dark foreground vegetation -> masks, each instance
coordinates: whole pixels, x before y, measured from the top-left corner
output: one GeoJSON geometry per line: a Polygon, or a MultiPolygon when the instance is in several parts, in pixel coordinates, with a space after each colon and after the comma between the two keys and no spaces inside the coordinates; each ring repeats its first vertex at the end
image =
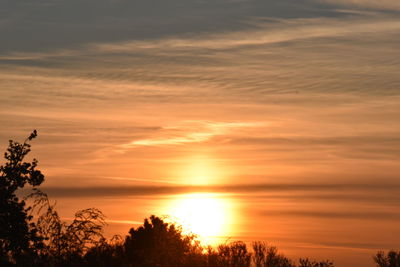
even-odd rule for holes
{"type": "MultiPolygon", "coordinates": [[[[37,168],[37,161],[25,162],[25,156],[31,151],[29,142],[37,136],[36,130],[22,143],[10,141],[5,157],[6,162],[0,169],[0,266],[124,266],[145,267],[162,266],[169,267],[182,266],[195,267],[199,266],[210,267],[245,267],[249,266],[264,267],[329,267],[335,265],[330,261],[315,261],[305,258],[295,262],[278,253],[277,249],[262,242],[253,242],[250,247],[242,242],[233,242],[213,247],[203,247],[194,235],[183,234],[179,226],[169,223],[158,217],[154,216],[144,220],[144,224],[136,229],[132,228],[126,237],[115,236],[110,240],[106,240],[102,234],[106,219],[100,210],[93,208],[83,210],[76,212],[74,220],[69,223],[63,222],[55,209],[55,205],[50,202],[46,194],[37,188],[44,182],[44,175],[37,168]],[[17,195],[17,191],[26,186],[31,187],[31,193],[21,199],[17,195]]],[[[387,254],[379,252],[372,258],[378,267],[400,267],[400,252],[391,251],[387,254]]]]}

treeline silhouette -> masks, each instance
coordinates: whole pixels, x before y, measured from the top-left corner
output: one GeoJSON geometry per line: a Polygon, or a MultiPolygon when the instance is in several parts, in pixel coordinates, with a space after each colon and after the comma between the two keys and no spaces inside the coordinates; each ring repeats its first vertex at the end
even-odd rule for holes
{"type": "MultiPolygon", "coordinates": [[[[276,248],[263,242],[254,242],[249,246],[245,243],[240,241],[221,244],[215,247],[203,246],[194,234],[183,234],[181,227],[173,223],[169,223],[154,215],[144,221],[143,226],[131,228],[126,238],[116,235],[108,241],[103,235],[103,228],[106,224],[104,215],[100,210],[93,208],[78,211],[72,221],[68,223],[61,220],[55,208],[45,193],[37,188],[44,182],[44,175],[37,168],[37,159],[26,163],[25,158],[30,151],[30,141],[38,136],[36,130],[22,143],[10,141],[7,151],[4,156],[7,161],[0,168],[0,266],[85,266],[174,267],[247,267],[251,266],[260,267],[330,267],[335,265],[330,260],[318,261],[302,258],[295,262],[279,253],[276,248]],[[18,197],[17,191],[27,185],[32,189],[30,194],[22,198],[18,197]]],[[[400,267],[400,252],[391,251],[386,254],[379,251],[373,258],[378,267],[400,267]]]]}

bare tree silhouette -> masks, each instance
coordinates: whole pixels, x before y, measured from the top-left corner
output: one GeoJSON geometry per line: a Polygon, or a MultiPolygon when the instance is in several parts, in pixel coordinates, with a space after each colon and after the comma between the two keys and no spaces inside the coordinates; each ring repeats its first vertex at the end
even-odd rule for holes
{"type": "Polygon", "coordinates": [[[27,197],[35,200],[31,210],[36,212],[38,216],[36,224],[39,236],[43,239],[43,247],[41,251],[42,257],[46,258],[48,262],[52,262],[53,265],[79,260],[91,247],[97,246],[106,240],[103,235],[103,226],[106,226],[105,217],[101,211],[95,208],[89,208],[76,212],[73,221],[69,224],[61,220],[55,208],[55,203],[51,204],[46,194],[36,188],[35,191],[27,197]]]}

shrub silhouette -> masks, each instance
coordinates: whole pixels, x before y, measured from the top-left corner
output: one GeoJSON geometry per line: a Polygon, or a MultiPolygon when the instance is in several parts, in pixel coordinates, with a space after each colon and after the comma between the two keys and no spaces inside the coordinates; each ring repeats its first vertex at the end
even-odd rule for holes
{"type": "Polygon", "coordinates": [[[313,260],[309,260],[308,258],[304,259],[300,259],[299,262],[300,262],[299,267],[334,267],[333,262],[329,261],[329,260],[318,262],[313,260]]]}
{"type": "Polygon", "coordinates": [[[295,267],[296,265],[289,259],[280,254],[279,255],[276,247],[268,247],[268,245],[264,242],[253,242],[253,249],[254,253],[253,258],[254,265],[257,267],[295,267]]]}
{"type": "Polygon", "coordinates": [[[208,252],[210,255],[208,263],[208,266],[222,266],[237,267],[241,266],[246,267],[250,266],[251,255],[248,251],[246,244],[242,242],[238,241],[239,242],[233,242],[229,244],[222,244],[217,247],[217,250],[209,249],[208,252]]]}
{"type": "Polygon", "coordinates": [[[125,264],[125,259],[124,252],[123,241],[121,237],[116,234],[108,243],[106,239],[101,239],[99,243],[95,246],[89,249],[83,258],[82,263],[83,266],[94,266],[98,267],[119,266],[129,266],[129,264],[125,264]]]}
{"type": "Polygon", "coordinates": [[[55,204],[51,204],[46,194],[36,189],[29,197],[34,199],[34,203],[32,211],[37,210],[38,219],[36,224],[38,233],[43,240],[43,246],[41,250],[42,263],[45,259],[47,265],[53,266],[70,264],[75,263],[76,265],[90,248],[104,242],[104,238],[102,234],[105,223],[105,217],[101,211],[95,208],[80,210],[75,213],[75,217],[71,223],[62,222],[55,208],[55,204]]]}
{"type": "Polygon", "coordinates": [[[382,251],[377,252],[377,254],[373,257],[374,261],[377,265],[375,266],[380,267],[400,267],[400,251],[396,251],[392,250],[386,254],[382,251]]]}

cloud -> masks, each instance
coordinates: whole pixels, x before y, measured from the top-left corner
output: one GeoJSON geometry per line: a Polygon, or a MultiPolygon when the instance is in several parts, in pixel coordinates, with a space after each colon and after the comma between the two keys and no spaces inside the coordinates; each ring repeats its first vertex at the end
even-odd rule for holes
{"type": "Polygon", "coordinates": [[[398,63],[394,59],[398,37],[392,33],[400,31],[400,24],[395,16],[376,14],[375,15],[347,16],[343,18],[314,18],[262,20],[252,23],[252,27],[233,31],[183,36],[171,36],[148,40],[133,40],[121,42],[96,42],[75,48],[38,53],[24,53],[20,52],[4,54],[0,57],[0,65],[4,70],[1,76],[3,87],[10,88],[3,97],[17,99],[24,95],[29,95],[32,102],[53,105],[55,98],[67,104],[82,103],[90,98],[100,104],[112,101],[130,103],[164,102],[221,102],[244,101],[256,102],[296,101],[312,100],[318,93],[343,94],[355,93],[398,94],[396,83],[398,63]],[[271,99],[270,95],[287,95],[286,99],[271,99]],[[382,47],[380,54],[374,53],[376,46],[382,47]],[[314,93],[304,97],[298,93],[314,93]]]}
{"type": "Polygon", "coordinates": [[[156,136],[149,139],[142,139],[131,141],[130,143],[119,145],[120,149],[126,149],[138,146],[150,146],[173,145],[182,145],[188,143],[197,143],[209,141],[211,139],[216,136],[228,134],[241,128],[247,127],[253,127],[257,125],[257,123],[229,122],[196,121],[185,121],[180,124],[172,126],[167,126],[163,127],[159,134],[161,137],[156,136]]]}
{"type": "Polygon", "coordinates": [[[152,49],[165,50],[182,49],[182,52],[196,48],[213,49],[230,49],[242,47],[290,42],[298,40],[329,37],[352,36],[354,32],[361,33],[400,30],[400,23],[393,17],[386,18],[375,14],[373,23],[370,18],[368,19],[362,17],[336,18],[309,18],[287,19],[278,19],[267,22],[260,21],[254,24],[253,29],[247,29],[240,31],[234,31],[226,33],[203,34],[197,37],[187,38],[165,38],[157,40],[147,41],[138,41],[115,43],[95,44],[93,48],[103,52],[134,52],[135,48],[142,49],[152,49]]]}
{"type": "Polygon", "coordinates": [[[353,136],[344,136],[316,137],[295,136],[281,137],[261,137],[237,136],[225,141],[227,145],[255,146],[261,149],[278,151],[288,148],[305,151],[316,150],[325,151],[325,154],[331,154],[346,159],[358,158],[359,159],[373,159],[376,161],[384,161],[390,159],[396,160],[400,158],[400,150],[397,148],[400,147],[400,139],[396,133],[383,135],[378,133],[375,135],[368,135],[360,134],[353,136]]]}
{"type": "Polygon", "coordinates": [[[247,26],[247,19],[251,17],[301,17],[315,15],[316,11],[315,3],[307,1],[300,6],[290,0],[272,1],[201,1],[191,0],[185,1],[175,0],[165,1],[157,0],[149,2],[145,0],[127,1],[106,1],[84,0],[86,2],[69,0],[58,0],[56,1],[1,1],[0,6],[0,17],[4,23],[0,23],[0,29],[4,41],[0,45],[0,51],[33,51],[71,47],[94,42],[112,42],[126,40],[156,39],[167,36],[183,34],[197,34],[203,32],[221,32],[247,26]]]}
{"type": "MultiPolygon", "coordinates": [[[[296,177],[308,169],[311,177],[342,170],[344,179],[357,170],[360,176],[385,172],[385,176],[398,170],[398,133],[399,71],[398,48],[400,25],[395,15],[381,12],[344,13],[340,16],[319,16],[280,18],[248,17],[246,27],[198,34],[175,34],[153,38],[129,38],[122,40],[98,40],[77,46],[46,51],[3,53],[0,60],[0,107],[2,127],[0,134],[5,141],[11,136],[22,136],[36,127],[43,136],[43,150],[46,144],[53,148],[41,155],[44,161],[52,162],[52,173],[66,171],[55,168],[56,162],[69,165],[84,173],[96,170],[103,172],[108,171],[110,162],[118,166],[116,176],[129,176],[135,168],[139,174],[155,179],[164,175],[159,172],[176,168],[193,155],[211,153],[210,157],[227,165],[222,167],[232,173],[257,176],[261,180],[285,172],[288,177],[296,177]]],[[[168,173],[167,177],[177,177],[177,173],[168,173]]]]}
{"type": "Polygon", "coordinates": [[[400,11],[400,5],[399,1],[395,0],[320,0],[320,2],[324,2],[333,4],[338,5],[355,7],[362,8],[367,8],[371,9],[378,10],[400,11]]]}
{"type": "Polygon", "coordinates": [[[290,184],[266,183],[261,183],[225,185],[201,186],[173,185],[169,185],[163,180],[160,185],[137,185],[98,187],[93,186],[87,187],[46,187],[44,190],[54,197],[87,197],[110,196],[137,196],[166,195],[181,194],[199,192],[206,192],[232,194],[234,195],[240,193],[245,195],[247,199],[265,197],[295,199],[299,200],[310,199],[314,201],[317,199],[324,200],[345,197],[346,201],[355,200],[373,202],[382,197],[386,196],[395,201],[399,200],[398,193],[400,190],[400,185],[393,183],[379,184],[371,183],[367,184],[355,183],[340,183],[336,184],[330,183],[294,183],[290,184]]]}
{"type": "Polygon", "coordinates": [[[396,220],[400,219],[400,212],[394,211],[385,211],[373,210],[359,211],[342,210],[338,211],[322,210],[279,210],[281,211],[273,210],[267,210],[260,213],[267,217],[274,216],[282,217],[283,216],[298,217],[310,217],[320,219],[333,219],[360,220],[396,220]]]}

